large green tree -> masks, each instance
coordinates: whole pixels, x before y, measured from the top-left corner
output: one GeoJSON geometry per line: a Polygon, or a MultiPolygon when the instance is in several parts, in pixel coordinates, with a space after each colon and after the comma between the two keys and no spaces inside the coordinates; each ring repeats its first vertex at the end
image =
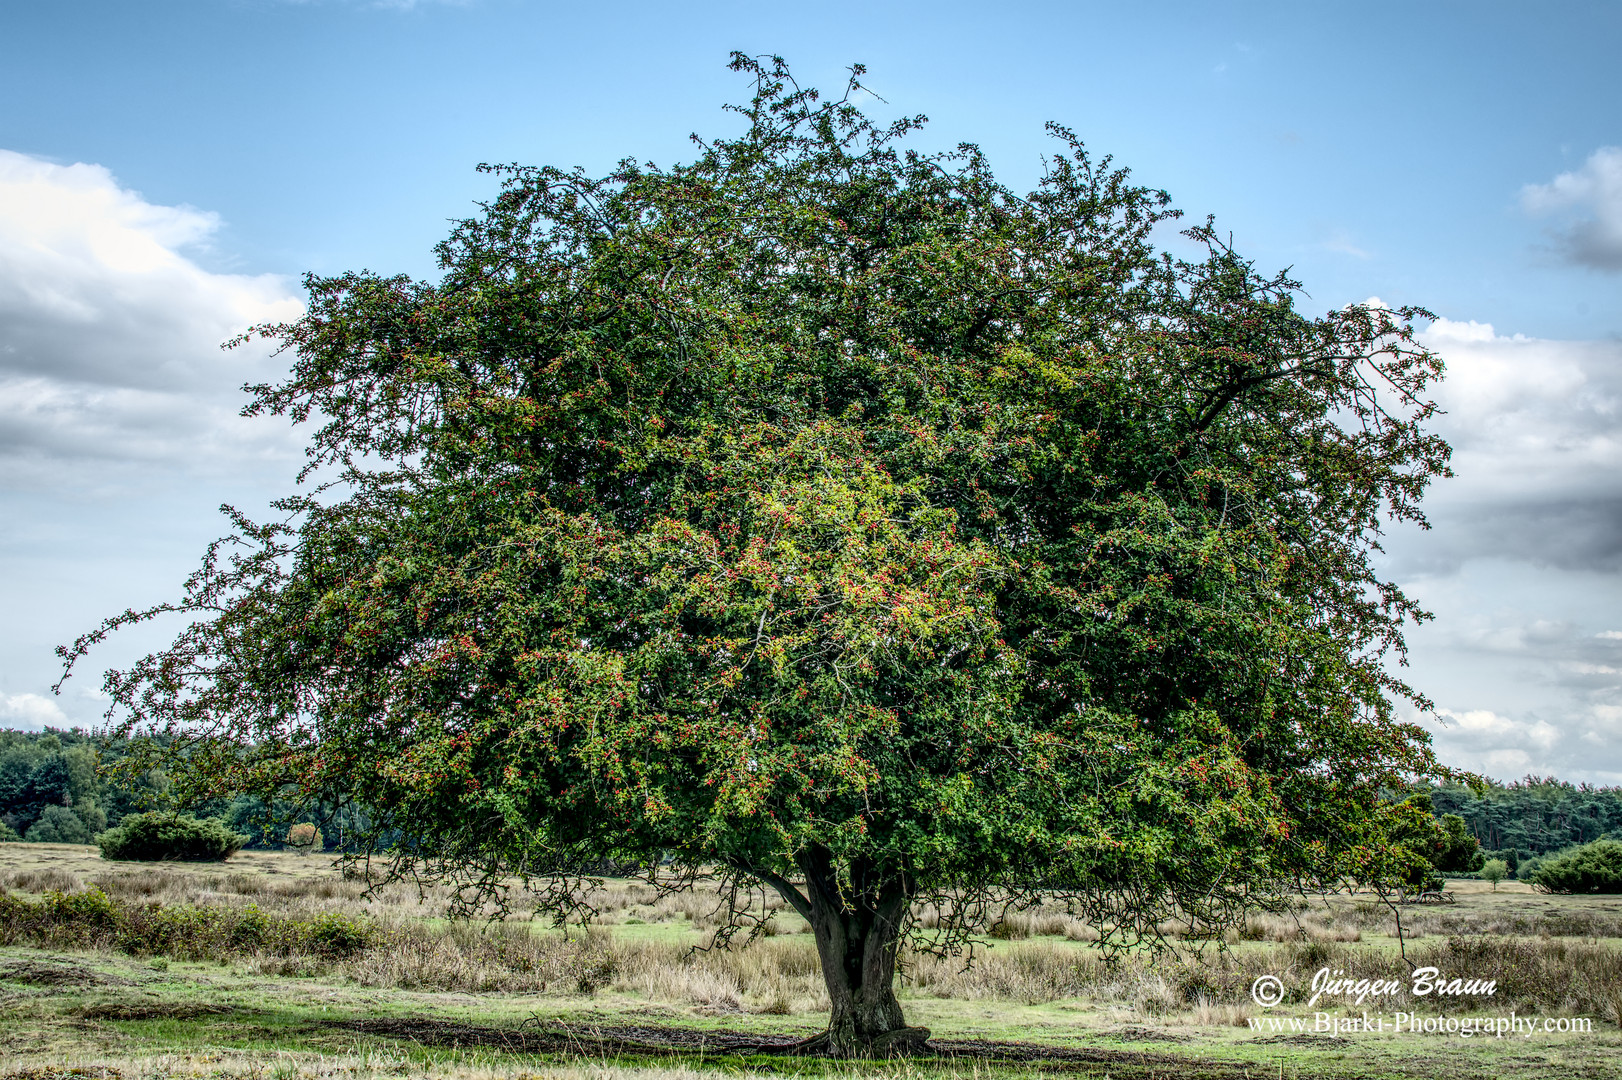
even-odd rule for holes
{"type": "MultiPolygon", "coordinates": [[[[1116,948],[1156,936],[1167,918],[1204,937],[1299,887],[1400,877],[1389,792],[1438,769],[1423,730],[1398,721],[1394,702],[1424,703],[1388,667],[1417,608],[1371,565],[1383,521],[1422,521],[1417,501],[1449,453],[1424,427],[1440,362],[1413,341],[1414,310],[1355,306],[1312,319],[1294,310],[1295,283],[1258,274],[1206,225],[1186,230],[1197,259],[1157,253],[1150,240],[1177,212],[1056,126],[1058,151],[1029,195],[1001,186],[974,145],[934,156],[904,149],[922,117],[876,127],[853,103],[798,88],[781,61],[735,57],[756,88],[735,137],[697,141],[694,162],[665,169],[628,159],[605,178],[552,168],[494,167],[501,193],[439,246],[440,282],[359,274],[308,278],[309,310],[297,322],[257,328],[293,359],[286,381],[254,388],[251,410],[311,422],[310,492],[283,501],[280,522],[235,521],[176,604],[119,617],[64,652],[70,663],[114,627],[168,610],[195,616],[171,648],[107,678],[123,727],[175,736],[152,744],[179,793],[204,798],[245,790],[366,806],[395,866],[489,887],[523,875],[564,915],[577,909],[579,875],[608,859],[665,878],[700,869],[778,892],[812,925],[833,1006],[817,1048],[843,1055],[914,1045],[893,990],[900,942],[952,950],[1006,905],[1065,898],[1116,948]]],[[[734,929],[759,914],[740,903],[734,929]]]]}

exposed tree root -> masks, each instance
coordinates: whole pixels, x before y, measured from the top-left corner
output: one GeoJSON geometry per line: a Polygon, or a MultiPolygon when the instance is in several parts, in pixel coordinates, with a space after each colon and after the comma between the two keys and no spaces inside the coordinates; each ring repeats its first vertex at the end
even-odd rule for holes
{"type": "Polygon", "coordinates": [[[908,1027],[883,1034],[869,1041],[855,1053],[838,1054],[831,1033],[826,1031],[794,1044],[783,1050],[773,1050],[764,1052],[782,1052],[797,1056],[836,1056],[876,1058],[931,1055],[932,1051],[928,1044],[931,1033],[927,1027],[908,1027]]]}

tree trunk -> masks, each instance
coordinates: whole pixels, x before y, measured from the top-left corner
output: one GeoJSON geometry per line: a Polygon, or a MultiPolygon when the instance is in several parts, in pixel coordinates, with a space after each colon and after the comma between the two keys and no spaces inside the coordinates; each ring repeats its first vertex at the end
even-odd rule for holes
{"type": "Polygon", "coordinates": [[[930,1033],[927,1028],[908,1028],[893,988],[899,935],[908,899],[901,876],[885,873],[870,865],[852,865],[850,887],[841,891],[832,861],[825,851],[811,851],[798,860],[806,882],[804,895],[788,881],[767,879],[812,925],[832,1009],[828,1031],[799,1046],[801,1053],[820,1053],[836,1057],[882,1057],[920,1052],[930,1033]]]}

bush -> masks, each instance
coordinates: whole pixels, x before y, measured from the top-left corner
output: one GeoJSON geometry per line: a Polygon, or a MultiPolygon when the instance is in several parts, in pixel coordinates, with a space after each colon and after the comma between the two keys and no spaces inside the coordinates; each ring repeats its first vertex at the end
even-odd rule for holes
{"type": "Polygon", "coordinates": [[[324,847],[324,840],[321,833],[312,823],[300,823],[292,826],[287,835],[286,843],[301,853],[320,853],[324,847]]]}
{"type": "Polygon", "coordinates": [[[1481,879],[1489,881],[1495,892],[1498,883],[1503,880],[1508,873],[1508,866],[1505,860],[1495,858],[1486,860],[1483,864],[1477,875],[1481,879]]]}
{"type": "Polygon", "coordinates": [[[1544,891],[1563,893],[1622,893],[1622,841],[1600,840],[1540,861],[1535,867],[1523,871],[1521,879],[1544,891]]]}
{"type": "Polygon", "coordinates": [[[326,959],[340,959],[362,952],[380,938],[377,930],[369,920],[351,917],[330,911],[317,917],[303,927],[304,946],[326,959]]]}
{"type": "Polygon", "coordinates": [[[27,831],[24,838],[30,842],[43,843],[89,844],[93,835],[80,817],[67,807],[52,805],[46,807],[32,826],[27,831]]]}
{"type": "Polygon", "coordinates": [[[104,859],[142,861],[178,860],[187,861],[223,861],[240,849],[248,838],[229,829],[218,819],[198,819],[187,815],[153,812],[126,815],[116,827],[100,834],[95,839],[104,859]]]}
{"type": "Polygon", "coordinates": [[[160,956],[193,961],[264,955],[336,961],[356,956],[371,948],[388,944],[388,934],[368,919],[327,912],[312,918],[269,914],[252,903],[240,908],[142,903],[110,897],[98,887],[75,892],[50,892],[37,902],[0,891],[0,945],[27,945],[46,948],[107,948],[138,956],[160,956]]]}

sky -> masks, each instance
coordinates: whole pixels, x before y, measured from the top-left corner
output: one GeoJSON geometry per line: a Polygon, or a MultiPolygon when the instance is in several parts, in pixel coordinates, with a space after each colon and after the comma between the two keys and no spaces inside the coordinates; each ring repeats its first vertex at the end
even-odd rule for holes
{"type": "Polygon", "coordinates": [[[255,514],[294,485],[304,434],[275,419],[241,419],[242,384],[275,379],[286,358],[219,345],[252,323],[297,317],[301,275],[362,269],[434,277],[432,245],[494,189],[479,162],[578,165],[600,173],[628,155],[665,164],[692,157],[688,135],[735,131],[721,105],[749,92],[725,63],[731,50],[785,56],[802,84],[841,89],[849,64],[863,62],[876,116],[929,115],[920,148],[979,143],[1004,181],[1028,187],[1052,148],[1042,124],[1057,120],[1200,221],[1207,214],[1262,271],[1292,268],[1310,313],[1371,299],[1432,309],[1423,338],[1449,365],[1438,428],[1454,444],[1456,475],[1426,498],[1433,528],[1391,534],[1381,567],[1429,606],[1436,619],[1411,631],[1407,679],[1437,704],[1426,723],[1444,762],[1507,781],[1528,774],[1622,785],[1622,79],[1622,5],[1611,3],[1087,3],[556,4],[511,0],[119,0],[0,5],[0,727],[96,725],[105,707],[95,672],[162,645],[173,624],[120,635],[62,690],[54,650],[117,612],[175,598],[208,541],[225,532],[221,503],[255,514]]]}

